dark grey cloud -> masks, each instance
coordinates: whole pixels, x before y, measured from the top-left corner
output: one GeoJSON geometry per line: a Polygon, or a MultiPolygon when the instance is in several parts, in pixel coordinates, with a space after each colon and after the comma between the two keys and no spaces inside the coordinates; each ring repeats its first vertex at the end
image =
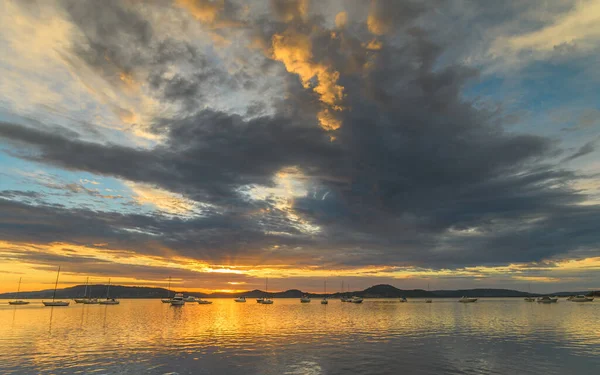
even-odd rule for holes
{"type": "MultiPolygon", "coordinates": [[[[163,246],[203,260],[310,263],[311,258],[326,258],[336,267],[367,265],[408,265],[444,267],[540,260],[580,251],[589,254],[600,241],[593,225],[600,213],[598,206],[580,206],[586,198],[568,186],[580,176],[549,162],[561,153],[556,143],[544,137],[508,132],[498,121],[498,115],[465,99],[461,92],[467,83],[478,78],[478,72],[450,58],[452,44],[414,20],[436,11],[417,2],[377,2],[373,15],[388,33],[379,37],[383,49],[375,52],[364,47],[372,37],[365,25],[350,25],[333,38],[318,15],[306,20],[298,16],[297,4],[274,2],[273,9],[283,20],[292,17],[291,24],[260,19],[252,32],[266,41],[288,27],[311,38],[313,59],[340,73],[338,83],[344,87],[342,124],[333,143],[314,118],[321,107],[317,95],[302,87],[297,76],[272,67],[277,63],[265,62],[265,72],[277,72],[288,85],[287,95],[273,104],[274,113],[251,118],[209,109],[187,111],[170,118],[156,118],[149,130],[164,137],[164,143],[147,149],[84,141],[75,134],[51,133],[13,123],[0,123],[0,138],[19,147],[18,156],[66,169],[86,171],[155,185],[213,206],[202,217],[186,220],[158,216],[128,215],[32,206],[2,201],[10,215],[0,219],[0,234],[15,241],[30,237],[38,241],[76,240],[85,243],[110,242],[112,248],[129,248],[158,255],[163,246]],[[299,168],[310,192],[293,203],[294,214],[320,228],[319,233],[306,233],[272,201],[252,201],[243,192],[253,185],[273,186],[273,176],[286,166],[299,168]]],[[[204,84],[224,84],[210,62],[185,45],[156,42],[156,35],[139,15],[112,2],[95,21],[88,3],[69,11],[87,37],[87,44],[74,51],[91,67],[104,71],[107,60],[100,57],[107,51],[116,73],[143,65],[151,68],[150,83],[166,101],[180,100],[190,107],[208,91],[204,84]],[[199,68],[191,75],[164,76],[166,64],[180,58],[199,68]],[[106,26],[120,30],[103,33],[106,26]],[[132,44],[141,47],[130,52],[132,44]]],[[[591,145],[566,158],[574,158],[588,153],[591,145]]],[[[260,114],[260,106],[248,113],[260,114]]]]}
{"type": "Polygon", "coordinates": [[[578,158],[589,154],[594,152],[596,149],[598,140],[597,138],[595,139],[590,141],[581,146],[577,151],[570,155],[566,157],[562,160],[564,162],[571,161],[578,158]]]}

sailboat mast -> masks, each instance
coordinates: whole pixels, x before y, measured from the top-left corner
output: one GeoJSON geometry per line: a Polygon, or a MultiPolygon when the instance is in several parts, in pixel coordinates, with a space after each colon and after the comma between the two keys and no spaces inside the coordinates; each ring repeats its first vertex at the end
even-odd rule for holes
{"type": "Polygon", "coordinates": [[[18,288],[17,293],[15,299],[17,299],[17,301],[20,293],[20,288],[22,277],[20,277],[18,285],[18,288]]]}
{"type": "Polygon", "coordinates": [[[107,292],[106,299],[109,299],[109,293],[111,280],[109,277],[109,280],[107,288],[107,292]]]}
{"type": "Polygon", "coordinates": [[[169,298],[170,294],[170,293],[171,277],[170,275],[169,280],[167,292],[167,298],[169,298]]]}
{"type": "Polygon", "coordinates": [[[86,283],[84,293],[84,298],[88,297],[87,296],[88,285],[89,281],[89,277],[86,278],[86,283]]]}
{"type": "Polygon", "coordinates": [[[55,284],[55,286],[53,294],[53,302],[55,299],[56,292],[57,288],[57,285],[59,277],[60,271],[61,266],[59,266],[56,279],[55,284]]]}

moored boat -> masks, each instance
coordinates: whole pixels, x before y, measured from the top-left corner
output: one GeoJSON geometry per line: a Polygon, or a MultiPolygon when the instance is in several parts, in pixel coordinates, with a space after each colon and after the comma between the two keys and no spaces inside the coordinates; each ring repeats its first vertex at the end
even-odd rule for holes
{"type": "Polygon", "coordinates": [[[107,288],[106,299],[98,301],[98,304],[107,305],[118,305],[120,302],[114,298],[112,298],[109,296],[111,281],[110,277],[108,283],[107,288]]]}
{"type": "Polygon", "coordinates": [[[535,298],[533,297],[526,297],[523,299],[527,302],[534,302],[535,300],[535,298]]]}
{"type": "Polygon", "coordinates": [[[185,301],[182,293],[176,293],[174,297],[170,300],[170,304],[173,306],[183,306],[185,303],[185,301]]]}
{"type": "Polygon", "coordinates": [[[353,296],[350,300],[351,303],[359,304],[363,302],[363,298],[357,296],[353,296]]]}
{"type": "Polygon", "coordinates": [[[554,299],[548,296],[542,296],[544,297],[540,297],[537,299],[537,303],[542,303],[546,304],[555,303],[557,302],[557,299],[554,299]]]}
{"type": "Polygon", "coordinates": [[[300,300],[301,303],[310,303],[311,301],[310,297],[306,295],[303,295],[300,300]]]}
{"type": "Polygon", "coordinates": [[[211,304],[214,302],[206,300],[198,299],[196,302],[199,304],[211,304]]]}
{"type": "Polygon", "coordinates": [[[572,302],[592,302],[594,299],[594,297],[589,297],[582,295],[578,295],[573,297],[569,300],[572,302]]]}
{"type": "Polygon", "coordinates": [[[16,294],[15,296],[15,300],[9,302],[10,305],[26,305],[30,303],[29,301],[19,300],[20,288],[22,278],[20,277],[18,285],[18,289],[16,294]]]}
{"type": "Polygon", "coordinates": [[[169,277],[169,281],[167,291],[167,298],[161,299],[161,302],[164,303],[170,303],[171,301],[170,295],[170,291],[171,277],[169,277]]]}
{"type": "Polygon", "coordinates": [[[192,296],[187,296],[189,297],[185,297],[184,300],[186,302],[196,302],[199,300],[196,297],[192,296]]]}
{"type": "Polygon", "coordinates": [[[242,297],[238,297],[233,300],[236,302],[245,303],[246,301],[246,300],[245,296],[240,296],[242,297]]]}
{"type": "Polygon", "coordinates": [[[472,298],[464,296],[460,298],[458,302],[465,303],[473,303],[477,301],[479,299],[477,298],[472,298]]]}
{"type": "Polygon", "coordinates": [[[104,300],[100,300],[96,303],[100,304],[105,305],[117,305],[121,302],[113,298],[108,298],[104,300]]]}
{"type": "Polygon", "coordinates": [[[403,303],[407,302],[406,296],[405,298],[404,296],[400,298],[400,302],[403,303]]]}
{"type": "Polygon", "coordinates": [[[87,298],[87,292],[89,280],[89,277],[87,277],[85,287],[84,294],[83,298],[74,298],[75,303],[80,304],[84,303],[87,298]]]}
{"type": "Polygon", "coordinates": [[[57,275],[55,283],[55,287],[54,289],[52,301],[43,301],[44,306],[54,307],[57,306],[69,306],[69,302],[65,301],[57,301],[55,300],[57,287],[61,267],[59,266],[58,268],[57,275]]]}
{"type": "Polygon", "coordinates": [[[266,304],[268,305],[273,304],[273,300],[271,300],[268,296],[268,278],[266,278],[265,285],[265,297],[258,299],[257,300],[258,303],[262,304],[266,304]]]}

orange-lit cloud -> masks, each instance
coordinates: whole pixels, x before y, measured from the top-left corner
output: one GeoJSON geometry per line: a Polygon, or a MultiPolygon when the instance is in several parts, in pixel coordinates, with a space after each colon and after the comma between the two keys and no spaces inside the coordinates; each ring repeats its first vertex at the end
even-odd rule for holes
{"type": "Polygon", "coordinates": [[[318,94],[321,102],[325,105],[325,109],[319,114],[318,118],[322,128],[328,131],[333,131],[341,127],[341,121],[335,119],[331,111],[341,111],[343,108],[341,104],[344,88],[338,84],[339,76],[339,72],[323,63],[318,63],[313,61],[312,47],[310,36],[299,33],[292,30],[289,30],[281,34],[275,34],[272,38],[272,57],[276,60],[281,61],[284,65],[287,71],[298,75],[303,86],[308,89],[311,89],[318,94]],[[316,82],[312,81],[316,78],[316,82]]]}
{"type": "Polygon", "coordinates": [[[149,185],[128,181],[124,183],[131,189],[133,194],[132,197],[137,203],[150,205],[163,212],[173,215],[181,215],[185,216],[192,215],[197,212],[200,208],[199,204],[192,200],[186,198],[179,194],[174,193],[149,185]]]}
{"type": "Polygon", "coordinates": [[[346,26],[347,22],[348,19],[347,14],[345,11],[342,11],[337,14],[335,18],[335,24],[337,28],[343,28],[346,26]]]}

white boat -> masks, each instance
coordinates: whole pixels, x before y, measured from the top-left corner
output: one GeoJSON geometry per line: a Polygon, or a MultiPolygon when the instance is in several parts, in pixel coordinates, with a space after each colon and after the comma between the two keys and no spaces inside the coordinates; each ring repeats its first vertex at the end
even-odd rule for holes
{"type": "Polygon", "coordinates": [[[185,301],[182,293],[176,293],[174,297],[170,300],[170,304],[173,306],[183,306],[185,303],[185,301]]]}
{"type": "Polygon", "coordinates": [[[326,279],[324,282],[324,296],[320,303],[323,305],[329,304],[328,303],[326,288],[326,279]]]}
{"type": "Polygon", "coordinates": [[[464,296],[459,299],[459,302],[464,303],[473,303],[477,301],[479,299],[475,298],[471,298],[464,296]]]}
{"type": "Polygon", "coordinates": [[[594,299],[594,297],[587,297],[583,295],[578,295],[571,298],[570,301],[575,302],[592,302],[594,299]]]}
{"type": "Polygon", "coordinates": [[[186,302],[196,302],[199,300],[196,297],[192,296],[187,296],[189,297],[185,297],[184,300],[186,302]]]}
{"type": "Polygon", "coordinates": [[[407,302],[407,301],[406,297],[401,297],[400,302],[403,303],[407,302]]]}
{"type": "Polygon", "coordinates": [[[242,297],[238,297],[233,300],[236,302],[245,303],[246,301],[246,300],[245,296],[240,296],[242,297]]]}
{"type": "Polygon", "coordinates": [[[199,304],[211,304],[214,302],[206,300],[198,299],[196,302],[199,304]]]}
{"type": "Polygon", "coordinates": [[[20,277],[18,285],[18,289],[16,294],[15,296],[15,300],[9,302],[10,305],[26,305],[30,303],[29,301],[20,300],[18,299],[20,292],[20,287],[22,278],[20,277]]]}
{"type": "Polygon", "coordinates": [[[69,302],[63,301],[56,301],[55,299],[58,281],[61,267],[59,266],[55,283],[55,287],[54,289],[52,301],[43,301],[44,306],[52,306],[50,307],[59,306],[69,306],[69,302]]]}
{"type": "Polygon", "coordinates": [[[261,304],[266,304],[268,305],[273,304],[273,300],[271,300],[268,296],[268,278],[266,278],[265,291],[266,296],[265,297],[261,299],[257,299],[257,302],[261,304]]]}
{"type": "Polygon", "coordinates": [[[99,299],[98,304],[107,305],[118,305],[120,302],[114,298],[110,298],[109,295],[110,287],[111,283],[111,279],[109,278],[107,289],[106,299],[104,300],[100,300],[99,299]]]}
{"type": "Polygon", "coordinates": [[[550,298],[552,301],[553,302],[557,302],[558,301],[558,297],[552,296],[554,297],[550,297],[550,298]]]}
{"type": "Polygon", "coordinates": [[[357,296],[353,296],[350,300],[350,302],[357,304],[359,304],[363,302],[363,298],[357,296]]]}
{"type": "Polygon", "coordinates": [[[87,292],[89,280],[89,277],[87,277],[85,287],[84,294],[83,298],[76,298],[74,299],[75,303],[79,304],[84,302],[86,300],[87,296],[87,292]]]}
{"type": "Polygon", "coordinates": [[[305,295],[301,297],[300,302],[303,303],[310,303],[311,301],[310,297],[306,295],[305,295]]]}
{"type": "Polygon", "coordinates": [[[97,298],[88,298],[83,301],[83,304],[99,304],[99,302],[97,298]]]}
{"type": "Polygon", "coordinates": [[[544,297],[539,297],[537,300],[538,303],[542,303],[546,304],[555,303],[557,302],[557,299],[552,299],[551,297],[547,296],[542,296],[544,297]]]}
{"type": "Polygon", "coordinates": [[[161,302],[164,303],[170,303],[171,301],[170,295],[170,291],[171,277],[169,277],[169,281],[167,291],[167,298],[161,299],[161,302]]]}

